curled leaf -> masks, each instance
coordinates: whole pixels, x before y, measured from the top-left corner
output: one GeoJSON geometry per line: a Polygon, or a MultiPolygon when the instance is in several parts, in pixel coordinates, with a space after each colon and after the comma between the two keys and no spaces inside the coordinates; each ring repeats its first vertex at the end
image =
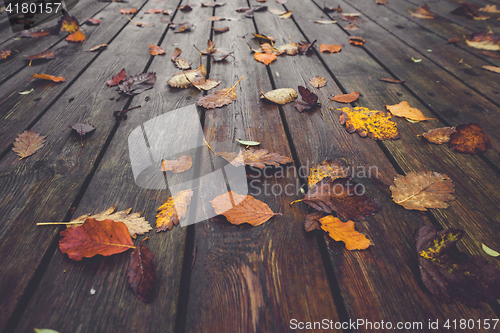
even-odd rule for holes
{"type": "Polygon", "coordinates": [[[114,76],[110,80],[106,81],[106,83],[109,87],[117,85],[121,82],[126,79],[126,73],[125,69],[122,69],[119,73],[114,76]]]}
{"type": "Polygon", "coordinates": [[[51,75],[45,74],[37,74],[35,73],[28,81],[34,78],[49,80],[55,82],[64,82],[65,80],[62,76],[56,77],[51,75]]]}
{"type": "Polygon", "coordinates": [[[261,98],[263,98],[275,103],[283,105],[293,101],[298,97],[297,92],[295,89],[291,88],[282,88],[280,89],[276,89],[265,93],[261,92],[261,98]]]}
{"type": "Polygon", "coordinates": [[[493,257],[496,257],[500,256],[500,253],[490,248],[484,244],[482,244],[482,248],[484,252],[493,257]]]}

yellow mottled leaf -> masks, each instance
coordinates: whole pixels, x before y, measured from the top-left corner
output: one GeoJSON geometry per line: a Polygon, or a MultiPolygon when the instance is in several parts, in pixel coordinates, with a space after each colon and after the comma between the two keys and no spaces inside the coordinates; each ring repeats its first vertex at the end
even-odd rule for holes
{"type": "Polygon", "coordinates": [[[340,123],[346,125],[346,130],[350,133],[357,132],[362,137],[368,136],[373,139],[386,140],[391,139],[395,140],[400,138],[399,132],[395,123],[390,116],[381,111],[373,110],[363,107],[356,107],[353,109],[347,107],[337,109],[342,111],[340,117],[340,123]]]}

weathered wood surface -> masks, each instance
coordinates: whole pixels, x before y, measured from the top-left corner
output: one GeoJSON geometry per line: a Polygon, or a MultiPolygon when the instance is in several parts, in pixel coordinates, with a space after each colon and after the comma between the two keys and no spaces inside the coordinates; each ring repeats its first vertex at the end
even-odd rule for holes
{"type": "MultiPolygon", "coordinates": [[[[446,5],[431,3],[440,19],[421,22],[404,12],[406,7],[421,1],[390,1],[385,7],[359,0],[333,1],[289,0],[285,6],[268,0],[268,8],[294,10],[292,19],[282,19],[268,12],[258,12],[252,20],[234,10],[256,3],[238,0],[216,8],[195,7],[191,12],[176,11],[173,22],[194,22],[196,30],[178,35],[167,29],[168,16],[142,14],[151,7],[175,10],[181,1],[160,2],[132,0],[125,4],[83,0],[70,14],[85,19],[94,15],[103,19],[100,27],[87,27],[85,45],[69,44],[58,36],[37,40],[5,40],[0,46],[15,45],[24,51],[9,63],[0,63],[0,76],[5,78],[0,95],[0,193],[0,254],[2,270],[0,277],[0,330],[4,332],[29,332],[39,326],[66,332],[167,332],[198,331],[239,332],[290,331],[290,321],[353,320],[423,322],[425,327],[428,320],[498,318],[498,311],[485,304],[476,310],[457,303],[447,304],[437,301],[420,282],[413,237],[416,227],[432,223],[444,228],[454,227],[466,230],[460,249],[470,255],[480,255],[500,265],[481,250],[481,242],[493,247],[500,242],[499,157],[497,75],[476,69],[494,61],[465,46],[444,45],[447,33],[473,31],[480,23],[461,24],[445,15],[446,5]],[[197,108],[206,140],[216,152],[240,150],[234,139],[262,141],[261,147],[294,158],[294,163],[285,168],[268,168],[265,173],[247,167],[250,194],[270,205],[272,210],[283,214],[258,227],[230,225],[223,216],[161,233],[150,232],[148,245],[156,255],[157,281],[153,303],[144,304],[135,297],[126,284],[125,272],[129,254],[73,262],[56,249],[59,227],[35,227],[36,222],[66,220],[73,216],[98,212],[116,204],[118,209],[141,211],[153,226],[157,207],[171,194],[169,190],[141,188],[132,175],[128,137],[133,130],[153,119],[158,125],[169,111],[195,103],[202,94],[193,88],[184,90],[170,89],[165,81],[179,71],[169,59],[175,47],[183,49],[182,57],[197,65],[199,56],[192,44],[203,50],[210,37],[218,47],[234,49],[234,56],[218,64],[203,57],[210,78],[223,80],[218,89],[230,87],[244,75],[236,89],[239,99],[226,107],[209,110],[197,108]],[[307,189],[307,179],[295,169],[309,167],[328,158],[345,158],[352,166],[378,170],[372,177],[353,176],[366,187],[367,193],[381,202],[381,211],[365,222],[356,222],[356,229],[368,235],[375,245],[366,250],[351,252],[319,231],[304,233],[305,203],[288,204],[301,197],[300,188],[307,189]],[[379,142],[347,133],[338,120],[340,104],[329,100],[330,95],[359,90],[363,96],[352,105],[380,109],[404,100],[436,120],[414,124],[397,117],[401,140],[379,142]],[[439,171],[451,176],[456,185],[456,198],[448,209],[434,209],[427,213],[409,211],[393,203],[388,188],[396,174],[423,170],[439,171]],[[492,140],[493,148],[481,156],[464,155],[422,140],[416,136],[432,128],[471,122],[480,123],[492,140]],[[275,36],[278,45],[305,40],[345,45],[339,54],[322,54],[315,50],[307,56],[281,56],[269,66],[256,62],[246,42],[254,43],[252,32],[275,36]],[[318,93],[321,106],[299,114],[291,104],[279,106],[260,100],[260,91],[289,87],[296,89],[299,84],[318,93]],[[155,71],[158,77],[154,88],[132,98],[110,99],[119,95],[104,82],[125,67],[129,75],[155,71]],[[20,161],[10,149],[15,136],[27,128],[48,135],[48,144],[33,156],[20,161]],[[364,12],[358,31],[347,32],[337,14],[338,25],[317,25],[314,20],[329,18],[320,7],[340,4],[345,12],[364,12]],[[60,57],[28,68],[21,56],[50,48],[60,57]],[[90,122],[98,129],[81,144],[67,127],[73,122],[90,122]],[[66,77],[66,83],[24,82],[33,72],[48,72],[66,77]],[[119,7],[139,7],[134,21],[155,22],[155,27],[136,27],[117,11],[119,7]],[[328,86],[314,90],[307,81],[316,74],[328,78],[328,86]],[[112,112],[138,105],[125,121],[116,122],[112,112]],[[348,45],[348,34],[362,36],[368,41],[363,48],[348,45]],[[411,78],[402,86],[379,82],[379,77],[411,78]],[[159,45],[167,51],[165,56],[149,56],[148,43],[159,45]],[[108,49],[97,54],[85,52],[89,47],[108,41],[108,49]],[[455,64],[457,56],[472,67],[476,77],[455,64]],[[274,195],[270,189],[293,189],[293,195],[274,195]],[[204,20],[212,15],[239,19],[214,22],[204,20]],[[210,27],[230,26],[230,32],[214,34],[210,27]],[[22,96],[17,93],[35,87],[33,93],[22,96]],[[416,65],[411,57],[425,59],[416,65]]],[[[195,162],[188,174],[167,179],[171,191],[176,183],[223,170],[228,164],[204,147],[189,151],[195,162]]],[[[169,141],[179,149],[190,142],[169,132],[164,139],[147,136],[151,153],[169,154],[169,141]]],[[[197,183],[192,181],[194,192],[218,194],[228,190],[222,182],[197,183]]],[[[214,210],[202,195],[191,203],[190,215],[214,210]]],[[[188,120],[171,132],[188,133],[193,130],[188,120]]]]}

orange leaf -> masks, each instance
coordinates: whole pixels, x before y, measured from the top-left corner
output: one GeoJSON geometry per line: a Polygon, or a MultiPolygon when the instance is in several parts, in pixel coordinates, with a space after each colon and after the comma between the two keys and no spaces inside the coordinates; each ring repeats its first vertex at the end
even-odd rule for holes
{"type": "Polygon", "coordinates": [[[322,53],[326,52],[333,53],[337,53],[341,51],[342,45],[330,44],[320,44],[319,51],[322,53]]]}
{"type": "Polygon", "coordinates": [[[449,148],[457,151],[463,153],[474,154],[486,152],[487,149],[491,148],[491,143],[489,138],[480,126],[474,123],[467,124],[463,124],[456,127],[456,132],[450,135],[449,148]]]}
{"type": "Polygon", "coordinates": [[[398,117],[404,117],[411,120],[415,121],[436,120],[438,119],[433,118],[429,118],[425,117],[421,111],[415,108],[410,107],[409,103],[405,101],[403,101],[398,104],[394,105],[385,105],[386,108],[394,115],[398,117]]]}
{"type": "Polygon", "coordinates": [[[153,44],[149,44],[149,50],[150,54],[154,56],[159,55],[165,54],[166,52],[167,51],[158,46],[153,44]]]}
{"type": "Polygon", "coordinates": [[[433,129],[421,135],[431,143],[440,144],[448,142],[449,142],[451,134],[456,132],[456,131],[455,127],[443,127],[445,128],[441,128],[433,129]]]}
{"type": "Polygon", "coordinates": [[[79,29],[80,25],[78,21],[75,17],[70,16],[68,12],[65,12],[62,18],[61,26],[60,31],[65,31],[69,33],[73,33],[77,31],[79,29]]]}
{"type": "Polygon", "coordinates": [[[349,36],[349,43],[352,45],[359,46],[363,46],[366,41],[363,38],[354,36],[349,36]]]}
{"type": "Polygon", "coordinates": [[[387,115],[383,112],[362,107],[356,107],[352,109],[348,107],[341,108],[342,113],[340,116],[340,123],[346,125],[346,130],[350,133],[357,132],[362,137],[368,136],[373,139],[386,140],[391,139],[395,140],[400,138],[399,132],[395,123],[392,119],[390,115],[387,115]]]}
{"type": "Polygon", "coordinates": [[[133,7],[135,8],[127,9],[119,8],[120,13],[123,14],[133,14],[137,13],[137,8],[133,7]]]}
{"type": "Polygon", "coordinates": [[[38,149],[42,148],[45,143],[46,136],[42,136],[35,132],[31,132],[25,131],[17,136],[13,144],[13,148],[12,149],[21,159],[29,156],[35,153],[38,149]]]}
{"type": "Polygon", "coordinates": [[[66,37],[66,41],[71,42],[81,42],[85,41],[86,38],[84,34],[79,30],[75,31],[77,32],[71,34],[66,37]]]}
{"type": "Polygon", "coordinates": [[[246,165],[262,169],[270,165],[274,166],[278,166],[281,164],[288,164],[294,162],[291,158],[281,155],[277,153],[269,153],[266,149],[255,150],[251,148],[238,153],[234,152],[220,152],[215,155],[222,157],[236,167],[246,165]]]}
{"type": "Polygon", "coordinates": [[[125,69],[122,69],[119,73],[114,76],[110,80],[106,81],[106,83],[109,87],[117,85],[122,81],[126,79],[127,75],[125,69]]]}
{"type": "Polygon", "coordinates": [[[370,240],[363,234],[360,233],[355,230],[353,221],[348,221],[344,223],[337,218],[330,215],[319,219],[321,227],[330,237],[336,241],[343,241],[345,244],[347,250],[362,250],[367,248],[372,245],[370,240]]]}
{"type": "Polygon", "coordinates": [[[271,53],[263,53],[257,52],[254,54],[254,58],[258,61],[263,63],[266,65],[268,65],[276,59],[277,57],[275,54],[271,53]]]}
{"type": "Polygon", "coordinates": [[[224,215],[229,222],[233,224],[238,225],[245,223],[248,223],[254,226],[260,225],[267,221],[272,217],[276,215],[281,215],[283,214],[273,212],[268,205],[260,201],[249,195],[244,196],[231,191],[227,192],[227,193],[217,196],[214,200],[210,201],[217,215],[224,215]]]}
{"type": "Polygon", "coordinates": [[[500,36],[495,34],[491,31],[487,32],[483,32],[473,33],[470,37],[466,39],[466,43],[470,46],[475,48],[488,50],[493,51],[500,51],[500,36]]]}
{"type": "Polygon", "coordinates": [[[184,172],[191,168],[192,164],[192,159],[190,155],[186,155],[188,156],[183,156],[179,158],[176,160],[163,160],[162,163],[162,171],[171,171],[175,174],[184,172]]]}
{"type": "Polygon", "coordinates": [[[60,232],[61,238],[59,242],[59,247],[62,253],[68,254],[69,258],[78,262],[85,257],[87,258],[92,257],[98,254],[105,256],[109,256],[115,254],[123,252],[131,248],[135,248],[126,225],[122,222],[115,222],[111,220],[96,221],[93,217],[85,220],[84,224],[79,227],[66,229],[60,232]]]}
{"type": "Polygon", "coordinates": [[[47,50],[38,54],[29,56],[27,55],[23,56],[27,59],[30,60],[29,66],[30,66],[32,61],[36,59],[51,59],[55,58],[55,54],[51,51],[49,50],[47,50]]]}
{"type": "MultiPolygon", "coordinates": [[[[214,94],[199,97],[197,101],[197,105],[201,106],[207,109],[212,109],[226,105],[227,105],[238,99],[237,98],[237,94],[235,90],[236,87],[243,77],[241,77],[236,83],[233,87],[215,91],[214,94]]],[[[212,85],[210,81],[209,83],[210,87],[212,85]]],[[[214,84],[218,84],[216,81],[214,84]]]]}
{"type": "Polygon", "coordinates": [[[328,98],[331,100],[342,103],[350,103],[355,101],[359,98],[360,94],[359,92],[352,92],[348,94],[342,94],[336,95],[332,98],[328,98]]]}
{"type": "Polygon", "coordinates": [[[56,77],[51,75],[45,74],[37,74],[35,73],[28,81],[34,78],[37,78],[46,80],[50,80],[54,82],[64,82],[65,80],[62,76],[56,77]]]}
{"type": "Polygon", "coordinates": [[[172,197],[171,197],[162,205],[158,209],[159,212],[156,216],[156,232],[170,230],[174,225],[178,225],[181,219],[185,218],[187,214],[187,210],[190,203],[193,192],[191,189],[187,189],[178,193],[172,197]]]}

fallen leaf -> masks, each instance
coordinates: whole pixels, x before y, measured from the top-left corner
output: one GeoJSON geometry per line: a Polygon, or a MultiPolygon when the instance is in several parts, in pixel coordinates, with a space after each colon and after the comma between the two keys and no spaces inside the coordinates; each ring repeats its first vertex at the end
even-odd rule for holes
{"type": "Polygon", "coordinates": [[[321,230],[321,225],[319,221],[319,220],[327,215],[321,212],[313,212],[305,216],[305,218],[304,227],[306,232],[309,232],[313,230],[321,230]]]}
{"type": "Polygon", "coordinates": [[[478,9],[480,9],[478,5],[464,2],[461,2],[459,7],[452,11],[451,14],[459,16],[462,16],[468,19],[481,20],[485,20],[490,18],[485,16],[484,16],[478,13],[478,9]]]}
{"type": "Polygon", "coordinates": [[[60,20],[59,25],[60,23],[60,31],[64,31],[70,33],[74,33],[79,30],[80,25],[78,21],[75,17],[70,16],[68,12],[64,10],[64,13],[60,20]]]}
{"type": "Polygon", "coordinates": [[[162,205],[156,210],[160,212],[156,216],[156,232],[158,232],[172,229],[173,225],[178,225],[180,221],[185,218],[187,214],[187,210],[190,203],[193,192],[190,188],[179,192],[175,195],[171,197],[162,205]]]}
{"type": "Polygon", "coordinates": [[[295,101],[294,106],[297,110],[299,112],[301,112],[305,110],[308,110],[317,105],[318,97],[318,96],[310,91],[306,88],[298,85],[298,89],[303,101],[295,101]]]}
{"type": "Polygon", "coordinates": [[[500,55],[493,52],[487,51],[483,51],[482,54],[486,55],[486,56],[498,59],[500,59],[500,55]]]}
{"type": "Polygon", "coordinates": [[[458,43],[462,40],[459,38],[452,38],[448,39],[448,40],[446,44],[458,43]]]}
{"type": "Polygon", "coordinates": [[[313,87],[318,88],[324,87],[326,85],[327,81],[325,78],[317,76],[314,77],[309,80],[309,81],[313,87]]]}
{"type": "Polygon", "coordinates": [[[348,24],[349,25],[344,26],[344,30],[352,31],[357,30],[359,30],[359,28],[356,23],[357,22],[352,22],[348,24]]]}
{"type": "Polygon", "coordinates": [[[360,21],[358,22],[363,22],[363,20],[358,17],[362,14],[360,13],[347,13],[340,15],[340,17],[343,20],[353,22],[360,21]]]}
{"type": "Polygon", "coordinates": [[[466,43],[470,46],[475,48],[488,50],[493,51],[500,51],[500,36],[493,33],[494,32],[488,31],[490,32],[481,32],[470,34],[470,38],[466,38],[466,43]]]}
{"type": "Polygon", "coordinates": [[[109,256],[114,254],[121,253],[131,248],[135,248],[126,225],[121,222],[115,222],[111,220],[96,221],[94,218],[85,219],[84,225],[74,228],[68,228],[60,232],[59,248],[62,253],[67,254],[69,258],[76,261],[81,261],[84,257],[89,258],[99,254],[105,256],[109,256]]]}
{"type": "Polygon", "coordinates": [[[234,51],[218,48],[213,54],[211,54],[212,59],[216,62],[219,62],[224,60],[230,55],[234,53],[234,51]]]}
{"type": "Polygon", "coordinates": [[[500,67],[490,66],[481,66],[485,69],[496,73],[500,73],[500,67]]]}
{"type": "Polygon", "coordinates": [[[334,20],[318,20],[316,21],[315,22],[315,23],[325,25],[331,24],[335,24],[338,22],[334,20]]]}
{"type": "Polygon", "coordinates": [[[308,182],[309,188],[313,187],[317,183],[326,177],[330,177],[331,181],[341,178],[347,178],[351,176],[351,171],[349,167],[346,163],[341,160],[326,160],[321,163],[317,165],[310,168],[308,178],[308,182]]]}
{"type": "Polygon", "coordinates": [[[411,59],[414,63],[418,63],[422,61],[422,59],[415,59],[413,56],[411,59]]]}
{"type": "Polygon", "coordinates": [[[109,87],[117,85],[121,82],[126,79],[126,73],[125,69],[122,69],[119,73],[114,76],[110,80],[106,81],[106,83],[109,87]]]}
{"type": "Polygon", "coordinates": [[[193,30],[195,27],[195,25],[188,22],[183,22],[185,23],[175,24],[170,24],[169,27],[173,29],[174,29],[174,33],[181,33],[193,30]]]}
{"type": "MultiPolygon", "coordinates": [[[[267,6],[259,5],[255,5],[257,6],[253,6],[250,8],[246,8],[245,12],[244,10],[245,16],[245,17],[249,18],[253,18],[255,12],[263,11],[267,10],[267,6]]],[[[245,8],[240,8],[238,9],[242,10],[245,8]]]]}
{"type": "Polygon", "coordinates": [[[268,65],[278,57],[273,53],[265,53],[255,52],[254,54],[254,58],[258,61],[263,63],[266,65],[268,65]]]}
{"type": "Polygon", "coordinates": [[[491,148],[491,143],[489,138],[480,126],[474,123],[467,124],[462,124],[456,127],[456,132],[450,135],[450,140],[448,143],[449,148],[457,151],[463,153],[473,154],[484,153],[487,149],[491,148]]]}
{"type": "Polygon", "coordinates": [[[362,107],[356,107],[352,109],[348,107],[341,108],[342,113],[340,116],[340,122],[342,125],[346,124],[346,130],[350,133],[357,132],[362,137],[368,136],[373,139],[386,140],[390,139],[395,140],[400,138],[399,132],[395,123],[389,114],[387,115],[383,112],[362,107]]]}
{"type": "Polygon", "coordinates": [[[378,80],[383,82],[399,84],[404,83],[408,80],[407,79],[405,80],[400,80],[392,78],[379,78],[378,80]]]}
{"type": "Polygon", "coordinates": [[[17,93],[21,95],[25,95],[29,94],[34,91],[34,88],[31,89],[27,91],[24,91],[17,93]]]}
{"type": "Polygon", "coordinates": [[[434,225],[426,225],[417,229],[415,235],[417,253],[422,282],[437,299],[447,302],[457,300],[468,306],[477,307],[483,302],[492,302],[500,296],[500,272],[496,266],[491,264],[485,259],[479,256],[469,257],[456,249],[456,243],[463,237],[464,231],[457,229],[446,229],[439,232],[434,225]]]}
{"type": "MultiPolygon", "coordinates": [[[[327,13],[331,13],[336,11],[337,9],[337,7],[330,7],[324,6],[322,10],[323,10],[323,12],[327,13]]],[[[340,9],[340,6],[339,7],[340,9]]]]}
{"type": "Polygon", "coordinates": [[[139,94],[147,90],[152,89],[154,84],[156,80],[156,74],[154,71],[149,73],[143,73],[136,75],[127,77],[125,81],[118,85],[118,91],[124,94],[131,96],[139,94]]]}
{"type": "Polygon", "coordinates": [[[32,61],[36,59],[51,59],[55,58],[55,54],[51,51],[49,50],[47,50],[45,51],[35,55],[27,56],[29,55],[24,55],[24,57],[30,61],[29,64],[30,67],[32,62],[32,61]]]}
{"type": "Polygon", "coordinates": [[[139,27],[143,27],[148,26],[154,27],[154,23],[144,22],[138,22],[134,21],[128,16],[126,17],[129,19],[130,23],[135,25],[139,27]]]}
{"type": "Polygon", "coordinates": [[[134,7],[134,8],[127,9],[119,8],[119,12],[122,14],[127,14],[125,15],[133,14],[137,13],[137,8],[134,7]]]}
{"type": "Polygon", "coordinates": [[[412,17],[420,18],[425,19],[434,19],[434,14],[427,9],[423,7],[419,6],[415,12],[410,11],[412,17]]]}
{"type": "Polygon", "coordinates": [[[335,95],[333,98],[329,98],[330,100],[342,103],[350,103],[355,101],[359,98],[360,94],[359,92],[355,92],[355,91],[348,94],[343,94],[335,95]]]}
{"type": "Polygon", "coordinates": [[[205,108],[206,109],[212,109],[230,104],[237,99],[236,87],[243,77],[241,77],[236,83],[233,87],[220,90],[216,90],[213,94],[199,97],[197,101],[197,105],[205,108]]]}
{"type": "Polygon", "coordinates": [[[500,10],[496,8],[496,5],[485,5],[485,7],[479,9],[479,11],[487,12],[492,13],[500,13],[500,10]]]}
{"type": "Polygon", "coordinates": [[[441,128],[433,129],[427,132],[422,134],[422,136],[430,142],[432,143],[439,144],[449,142],[451,134],[456,132],[456,131],[455,127],[443,127],[445,128],[441,128]]]}
{"type": "Polygon", "coordinates": [[[320,44],[319,48],[319,52],[323,53],[326,52],[333,53],[337,53],[341,51],[342,45],[330,44],[320,44]]]}
{"type": "Polygon", "coordinates": [[[96,129],[93,125],[86,123],[75,123],[69,126],[72,128],[79,136],[80,134],[81,144],[83,148],[83,137],[88,134],[92,132],[96,129]]]}
{"type": "Polygon", "coordinates": [[[155,268],[153,264],[154,255],[147,247],[144,243],[144,241],[149,238],[147,236],[131,254],[126,273],[128,284],[138,298],[144,302],[148,302],[152,300],[155,280],[155,268]]]}
{"type": "Polygon", "coordinates": [[[154,56],[159,55],[165,54],[166,52],[167,51],[158,46],[153,44],[149,44],[149,50],[150,54],[154,56]]]}
{"type": "Polygon", "coordinates": [[[77,31],[71,34],[66,37],[66,41],[71,42],[75,42],[77,43],[85,41],[86,38],[84,34],[79,30],[77,30],[77,31]]]}
{"type": "Polygon", "coordinates": [[[37,31],[32,31],[24,30],[20,33],[21,37],[34,38],[38,38],[46,36],[50,34],[50,31],[41,30],[37,31]]]}
{"type": "Polygon", "coordinates": [[[145,14],[160,14],[170,15],[171,13],[172,12],[166,9],[162,9],[152,8],[154,9],[150,9],[146,10],[145,14]]]}
{"type": "Polygon", "coordinates": [[[415,108],[410,107],[409,103],[405,101],[403,101],[398,104],[394,105],[385,105],[386,108],[394,115],[398,117],[402,117],[415,121],[436,120],[438,119],[433,118],[429,118],[425,117],[421,111],[415,108]]]}
{"type": "Polygon", "coordinates": [[[329,236],[336,241],[340,241],[344,242],[347,250],[362,250],[368,248],[372,243],[365,235],[355,231],[354,222],[352,221],[343,222],[339,219],[330,215],[320,218],[321,229],[328,233],[329,236]]]}
{"type": "Polygon", "coordinates": [[[268,10],[270,11],[268,12],[272,12],[270,13],[277,15],[281,15],[287,12],[284,10],[283,10],[272,8],[268,10]]]}
{"type": "Polygon", "coordinates": [[[27,80],[29,81],[34,78],[49,80],[55,82],[64,82],[65,80],[62,76],[56,77],[51,75],[45,74],[38,74],[34,73],[32,77],[27,80]]]}
{"type": "Polygon", "coordinates": [[[286,19],[291,17],[293,12],[293,10],[292,10],[290,11],[289,11],[279,15],[280,18],[282,19],[286,19]]]}
{"type": "Polygon", "coordinates": [[[6,59],[11,55],[12,51],[10,50],[0,50],[0,59],[6,59]]]}
{"type": "Polygon", "coordinates": [[[186,4],[188,5],[179,6],[178,8],[179,10],[184,12],[188,12],[192,10],[192,6],[193,7],[195,6],[191,4],[186,4]]]}
{"type": "Polygon", "coordinates": [[[312,43],[304,42],[305,41],[299,42],[299,46],[298,50],[301,55],[305,55],[314,44],[317,40],[314,40],[312,43]]]}
{"type": "Polygon", "coordinates": [[[86,21],[85,22],[86,24],[91,25],[100,25],[100,20],[94,18],[90,18],[86,21]]]}
{"type": "Polygon", "coordinates": [[[499,253],[496,251],[490,248],[484,244],[482,244],[482,248],[484,252],[491,256],[496,257],[500,256],[500,253],[499,253]]]}
{"type": "Polygon", "coordinates": [[[245,146],[256,146],[260,145],[260,142],[253,141],[237,140],[235,140],[239,143],[245,146]]]}
{"type": "Polygon", "coordinates": [[[228,30],[229,32],[229,27],[225,27],[217,28],[212,27],[213,31],[218,34],[227,32],[228,30]]]}
{"type": "Polygon", "coordinates": [[[296,55],[298,52],[298,45],[299,44],[290,42],[289,44],[284,45],[277,47],[277,49],[285,54],[290,55],[296,55]]]}
{"type": "Polygon", "coordinates": [[[15,139],[12,150],[20,157],[20,160],[33,154],[38,150],[44,146],[46,136],[42,136],[35,132],[29,131],[25,131],[17,136],[15,139]]]}
{"type": "Polygon", "coordinates": [[[252,35],[256,38],[260,40],[263,40],[271,43],[272,46],[274,42],[276,42],[275,38],[271,36],[267,36],[262,34],[257,34],[253,33],[252,35]]]}
{"type": "Polygon", "coordinates": [[[220,152],[215,155],[222,157],[236,167],[246,165],[258,168],[263,169],[267,166],[278,166],[281,164],[288,164],[294,162],[291,158],[283,156],[278,153],[270,153],[264,149],[256,150],[250,147],[250,149],[237,152],[220,152]]]}
{"type": "Polygon", "coordinates": [[[363,46],[366,41],[363,38],[354,36],[349,36],[349,43],[352,45],[359,46],[363,46]]]}
{"type": "Polygon", "coordinates": [[[376,4],[380,5],[384,5],[388,3],[388,0],[376,0],[376,4]]]}
{"type": "Polygon", "coordinates": [[[223,17],[213,16],[205,19],[203,20],[210,21],[222,21],[226,19],[223,17]]]}
{"type": "Polygon", "coordinates": [[[175,174],[184,172],[191,168],[192,164],[192,159],[190,155],[186,155],[188,156],[183,156],[175,160],[163,160],[162,163],[162,171],[170,171],[175,174]]]}
{"type": "Polygon", "coordinates": [[[251,9],[249,8],[251,7],[240,7],[236,9],[236,12],[241,13],[243,13],[251,9]]]}
{"type": "Polygon", "coordinates": [[[184,89],[193,86],[193,83],[198,84],[204,82],[206,77],[207,73],[205,66],[201,64],[197,69],[185,71],[186,72],[176,74],[166,82],[172,87],[175,88],[180,88],[184,89]]]}
{"type": "Polygon", "coordinates": [[[183,69],[183,70],[192,68],[191,67],[191,63],[190,63],[186,60],[180,57],[180,55],[182,52],[182,50],[176,47],[171,57],[171,60],[175,63],[176,67],[183,69]]]}
{"type": "Polygon", "coordinates": [[[293,101],[298,97],[296,90],[292,88],[282,88],[280,89],[276,89],[265,93],[265,95],[261,90],[261,99],[263,98],[268,100],[277,104],[283,105],[293,101]]]}
{"type": "Polygon", "coordinates": [[[229,222],[236,225],[247,223],[256,226],[260,225],[269,220],[271,217],[282,214],[273,212],[268,205],[260,201],[249,195],[244,196],[231,191],[227,192],[227,193],[217,196],[214,200],[210,201],[217,215],[224,215],[229,222]]]}
{"type": "Polygon", "coordinates": [[[108,44],[100,44],[98,45],[97,45],[93,47],[92,47],[87,51],[90,52],[91,52],[107,48],[108,44]]]}
{"type": "Polygon", "coordinates": [[[423,171],[419,172],[409,172],[406,176],[398,175],[394,178],[394,185],[391,185],[390,188],[394,202],[402,206],[406,209],[412,210],[427,211],[427,208],[446,208],[450,206],[446,201],[454,200],[455,196],[453,195],[455,186],[452,181],[447,175],[436,172],[423,171]]]}
{"type": "Polygon", "coordinates": [[[225,3],[223,2],[205,2],[207,3],[202,3],[201,6],[204,7],[220,7],[225,5],[225,3]]]}

